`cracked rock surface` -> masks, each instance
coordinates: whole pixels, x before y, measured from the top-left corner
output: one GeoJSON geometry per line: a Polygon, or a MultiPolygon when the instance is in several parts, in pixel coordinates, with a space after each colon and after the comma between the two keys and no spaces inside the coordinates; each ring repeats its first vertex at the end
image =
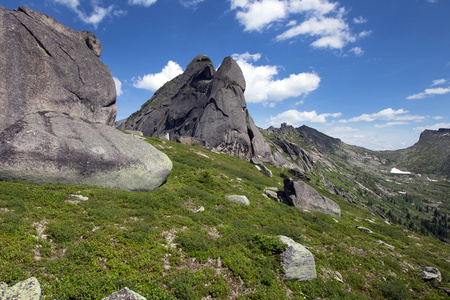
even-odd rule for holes
{"type": "Polygon", "coordinates": [[[156,92],[153,97],[142,106],[141,110],[131,116],[117,128],[124,130],[135,130],[142,131],[145,136],[164,136],[173,141],[184,136],[195,138],[211,149],[248,160],[255,156],[260,157],[265,162],[275,163],[269,148],[247,110],[244,95],[246,85],[242,71],[236,62],[230,57],[225,58],[217,71],[208,56],[198,55],[188,65],[185,72],[167,83],[156,92]]]}
{"type": "Polygon", "coordinates": [[[115,85],[109,68],[98,59],[103,49],[100,43],[93,33],[75,31],[63,25],[56,20],[42,13],[21,6],[16,10],[8,10],[0,6],[0,131],[13,124],[27,114],[43,111],[51,111],[69,114],[92,122],[113,125],[117,111],[115,103],[116,97],[115,85]]]}

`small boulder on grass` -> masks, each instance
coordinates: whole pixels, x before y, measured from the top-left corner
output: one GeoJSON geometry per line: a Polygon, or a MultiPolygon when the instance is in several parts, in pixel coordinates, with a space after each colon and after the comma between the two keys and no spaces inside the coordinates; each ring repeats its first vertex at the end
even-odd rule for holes
{"type": "Polygon", "coordinates": [[[20,282],[9,288],[4,282],[0,283],[0,299],[28,300],[39,300],[41,295],[41,290],[40,285],[38,281],[35,277],[32,277],[20,282]]]}
{"type": "Polygon", "coordinates": [[[126,287],[106,297],[101,300],[146,300],[146,298],[133,291],[126,287]]]}
{"type": "Polygon", "coordinates": [[[428,281],[435,281],[440,282],[442,281],[442,277],[440,272],[437,268],[428,266],[427,265],[424,269],[422,277],[423,280],[428,281]]]}
{"type": "Polygon", "coordinates": [[[250,202],[246,196],[242,195],[228,195],[224,197],[230,201],[240,204],[247,205],[247,206],[250,205],[250,202]]]}
{"type": "Polygon", "coordinates": [[[288,245],[286,249],[281,255],[281,264],[283,268],[284,274],[284,280],[310,281],[317,278],[314,258],[310,251],[307,248],[288,237],[279,235],[281,243],[288,245]]]}

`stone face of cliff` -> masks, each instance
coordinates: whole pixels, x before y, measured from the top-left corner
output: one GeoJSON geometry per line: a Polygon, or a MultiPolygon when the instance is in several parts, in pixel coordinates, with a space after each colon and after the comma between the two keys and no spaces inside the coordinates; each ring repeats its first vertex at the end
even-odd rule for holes
{"type": "Polygon", "coordinates": [[[245,159],[250,159],[255,156],[260,158],[264,161],[274,163],[274,159],[269,148],[248,112],[244,95],[245,87],[245,80],[239,65],[230,57],[226,57],[217,71],[209,58],[204,55],[199,55],[193,59],[187,67],[185,72],[167,83],[156,92],[153,97],[142,106],[141,110],[131,116],[117,128],[124,130],[135,130],[142,131],[145,136],[162,136],[174,141],[180,137],[187,136],[199,140],[208,147],[215,150],[245,159]]]}
{"type": "Polygon", "coordinates": [[[21,7],[13,11],[7,10],[0,6],[0,180],[16,180],[48,183],[86,184],[128,190],[153,190],[165,182],[172,168],[172,164],[168,157],[150,145],[132,136],[127,135],[113,128],[116,112],[116,94],[114,82],[108,67],[99,60],[102,49],[100,42],[92,33],[74,31],[42,13],[21,7]]]}
{"type": "Polygon", "coordinates": [[[23,7],[11,11],[0,6],[0,131],[13,124],[25,115],[42,111],[51,111],[69,114],[91,122],[113,125],[117,111],[115,103],[116,99],[115,86],[109,68],[98,59],[102,51],[102,46],[93,33],[84,31],[79,32],[65,26],[56,20],[42,13],[23,7]]]}

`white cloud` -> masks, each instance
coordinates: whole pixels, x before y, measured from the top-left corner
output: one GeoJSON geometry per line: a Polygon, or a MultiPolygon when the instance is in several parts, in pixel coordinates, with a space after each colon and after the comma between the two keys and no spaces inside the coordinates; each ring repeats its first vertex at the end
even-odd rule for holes
{"type": "Polygon", "coordinates": [[[367,31],[362,31],[357,35],[361,38],[363,38],[370,35],[372,32],[371,30],[367,31]]]}
{"type": "Polygon", "coordinates": [[[360,56],[364,54],[364,51],[359,47],[355,47],[353,48],[349,51],[355,54],[355,55],[360,56]]]}
{"type": "Polygon", "coordinates": [[[288,98],[301,96],[317,89],[320,82],[320,77],[314,73],[306,73],[292,74],[288,77],[281,79],[276,79],[275,77],[278,73],[278,67],[269,65],[261,66],[254,66],[251,61],[255,62],[259,60],[261,56],[260,54],[253,54],[245,53],[243,54],[233,54],[232,56],[236,61],[240,67],[245,77],[247,87],[245,93],[246,101],[250,103],[259,103],[271,101],[281,101],[288,98]]]}
{"type": "Polygon", "coordinates": [[[197,6],[199,4],[205,0],[179,0],[180,4],[185,7],[188,8],[194,8],[194,10],[197,6]]]}
{"type": "MultiPolygon", "coordinates": [[[[244,26],[244,31],[256,31],[260,32],[271,27],[274,24],[282,24],[281,28],[285,28],[283,33],[277,35],[276,40],[281,41],[292,39],[298,36],[305,36],[310,37],[315,40],[309,45],[316,48],[322,48],[341,49],[347,44],[356,40],[356,36],[351,33],[349,26],[344,17],[347,12],[344,8],[340,8],[337,3],[326,0],[231,0],[231,9],[236,11],[236,17],[240,24],[244,26]]],[[[366,20],[362,17],[357,17],[355,22],[363,23],[366,20]]],[[[364,36],[368,34],[359,34],[364,36]]]]}
{"type": "Polygon", "coordinates": [[[114,77],[113,78],[115,84],[116,92],[117,96],[121,96],[123,93],[122,88],[122,84],[120,80],[118,78],[114,77]]]}
{"type": "Polygon", "coordinates": [[[421,132],[427,129],[432,130],[437,130],[441,128],[450,128],[450,123],[437,123],[437,124],[426,126],[413,128],[413,130],[417,132],[421,132]]]}
{"type": "Polygon", "coordinates": [[[140,5],[146,7],[148,7],[155,3],[156,3],[157,0],[129,0],[128,3],[134,5],[140,5]]]}
{"type": "Polygon", "coordinates": [[[449,93],[450,93],[450,87],[446,88],[438,87],[440,88],[433,88],[425,89],[425,91],[421,93],[411,95],[406,98],[406,99],[410,100],[415,99],[421,99],[434,96],[437,95],[443,95],[449,93]]]}
{"type": "Polygon", "coordinates": [[[134,83],[133,86],[137,88],[147,89],[148,90],[155,91],[162,86],[168,81],[184,72],[181,67],[177,62],[169,61],[165,67],[163,68],[161,72],[154,74],[148,74],[138,78],[134,83]]]}
{"type": "Polygon", "coordinates": [[[447,80],[445,79],[436,79],[438,80],[433,80],[433,82],[431,86],[441,85],[447,83],[447,80]]]}
{"type": "Polygon", "coordinates": [[[388,122],[384,124],[375,124],[374,127],[379,128],[383,128],[395,126],[399,125],[403,125],[410,124],[409,122],[399,121],[394,121],[392,122],[388,122]]]}
{"type": "Polygon", "coordinates": [[[239,9],[236,14],[236,17],[243,26],[244,24],[245,31],[261,31],[271,23],[285,18],[287,16],[286,5],[286,1],[273,0],[249,1],[235,0],[231,0],[232,9],[239,9]]]}
{"type": "Polygon", "coordinates": [[[358,17],[353,18],[353,22],[356,24],[363,24],[367,22],[367,19],[363,18],[365,17],[360,16],[358,17]]]}
{"type": "Polygon", "coordinates": [[[85,12],[79,8],[80,5],[79,0],[52,0],[55,2],[66,6],[75,12],[80,20],[84,23],[94,25],[92,26],[97,27],[100,22],[105,18],[111,16],[117,16],[125,14],[126,12],[122,10],[116,10],[113,4],[105,8],[97,5],[93,5],[93,11],[90,15],[85,12]]]}
{"type": "Polygon", "coordinates": [[[307,112],[307,111],[288,110],[277,115],[275,117],[271,116],[269,123],[274,126],[279,125],[282,123],[287,123],[287,124],[296,126],[301,124],[305,122],[318,123],[326,123],[326,119],[329,117],[336,118],[341,116],[341,113],[326,113],[318,115],[316,111],[307,112]]]}
{"type": "Polygon", "coordinates": [[[428,118],[426,116],[412,115],[408,114],[409,111],[402,109],[394,110],[391,108],[387,108],[377,113],[369,114],[365,114],[352,118],[348,120],[340,120],[339,122],[343,123],[354,122],[359,122],[363,121],[368,122],[372,122],[377,120],[388,121],[410,121],[419,122],[423,121],[428,118]]]}

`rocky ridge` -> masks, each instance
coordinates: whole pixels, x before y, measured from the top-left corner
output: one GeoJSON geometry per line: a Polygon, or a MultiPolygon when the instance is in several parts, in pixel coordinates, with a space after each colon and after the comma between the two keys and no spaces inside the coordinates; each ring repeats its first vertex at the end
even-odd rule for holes
{"type": "Polygon", "coordinates": [[[153,97],[143,105],[140,110],[132,115],[117,127],[121,130],[135,130],[140,131],[146,136],[162,137],[174,141],[180,140],[195,141],[211,149],[248,160],[256,156],[263,161],[276,165],[282,165],[286,160],[279,154],[273,155],[270,149],[248,112],[244,95],[246,84],[241,69],[231,57],[225,57],[217,72],[209,57],[202,55],[197,55],[189,64],[184,73],[175,78],[156,91],[153,97]]]}

